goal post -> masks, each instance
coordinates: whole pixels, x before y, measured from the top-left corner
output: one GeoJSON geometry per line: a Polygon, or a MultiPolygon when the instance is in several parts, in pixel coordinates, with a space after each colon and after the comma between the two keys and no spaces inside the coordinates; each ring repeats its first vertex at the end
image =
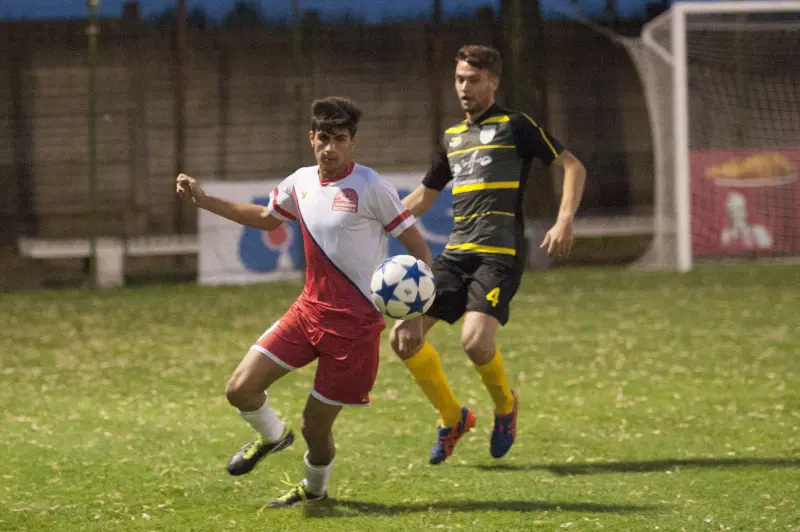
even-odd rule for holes
{"type": "Polygon", "coordinates": [[[800,256],[800,1],[678,2],[645,26],[640,39],[622,39],[634,62],[644,85],[654,147],[654,238],[650,249],[638,262],[639,267],[689,271],[696,259],[743,258],[800,256]]]}

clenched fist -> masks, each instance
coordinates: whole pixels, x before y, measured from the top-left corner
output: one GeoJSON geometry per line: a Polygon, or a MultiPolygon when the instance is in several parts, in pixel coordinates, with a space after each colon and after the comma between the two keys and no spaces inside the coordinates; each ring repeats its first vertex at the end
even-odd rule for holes
{"type": "Polygon", "coordinates": [[[205,192],[195,179],[185,174],[182,173],[178,175],[176,182],[176,193],[183,199],[191,199],[198,207],[205,198],[205,192]]]}

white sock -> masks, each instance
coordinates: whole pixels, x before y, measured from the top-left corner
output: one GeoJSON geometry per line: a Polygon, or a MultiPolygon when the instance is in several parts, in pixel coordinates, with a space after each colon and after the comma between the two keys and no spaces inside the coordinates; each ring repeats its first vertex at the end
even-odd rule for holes
{"type": "Polygon", "coordinates": [[[270,442],[278,441],[283,435],[285,428],[285,424],[280,421],[275,411],[270,407],[268,398],[265,393],[265,401],[263,406],[257,410],[253,411],[239,411],[242,418],[246,421],[266,440],[270,442]]]}
{"type": "Polygon", "coordinates": [[[331,470],[332,470],[334,460],[324,466],[316,466],[309,463],[308,451],[304,454],[305,474],[305,478],[304,483],[311,493],[318,495],[324,495],[327,491],[327,485],[331,470]]]}

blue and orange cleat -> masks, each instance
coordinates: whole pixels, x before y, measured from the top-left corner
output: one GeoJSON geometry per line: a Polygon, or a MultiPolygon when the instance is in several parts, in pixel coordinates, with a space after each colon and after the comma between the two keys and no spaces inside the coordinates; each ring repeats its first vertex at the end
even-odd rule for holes
{"type": "Polygon", "coordinates": [[[508,414],[500,416],[495,415],[495,421],[490,443],[490,452],[492,457],[497,458],[501,458],[509,451],[515,440],[516,434],[516,429],[519,401],[519,397],[517,393],[512,391],[514,399],[512,411],[508,414]]]}
{"type": "Polygon", "coordinates": [[[463,434],[470,431],[476,424],[476,416],[469,408],[463,407],[462,412],[461,420],[456,427],[440,427],[438,430],[438,441],[432,448],[429,459],[430,464],[435,465],[445,461],[452,453],[455,447],[463,434]]]}

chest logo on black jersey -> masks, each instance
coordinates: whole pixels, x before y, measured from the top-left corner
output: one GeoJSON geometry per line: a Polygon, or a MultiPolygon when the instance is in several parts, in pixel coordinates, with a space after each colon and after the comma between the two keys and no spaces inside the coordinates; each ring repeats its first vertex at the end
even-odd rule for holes
{"type": "Polygon", "coordinates": [[[339,191],[335,196],[333,200],[332,209],[334,211],[340,211],[354,213],[358,211],[358,193],[353,189],[347,188],[339,191]]]}
{"type": "Polygon", "coordinates": [[[478,164],[481,168],[487,166],[492,162],[492,158],[488,155],[480,156],[477,150],[472,152],[470,156],[463,157],[459,162],[452,164],[451,169],[454,178],[456,178],[471,175],[478,164]]]}
{"type": "Polygon", "coordinates": [[[450,139],[449,143],[449,147],[452,148],[456,148],[462,144],[463,140],[464,139],[460,136],[455,136],[450,139]]]}
{"type": "Polygon", "coordinates": [[[490,125],[482,127],[480,132],[479,139],[483,144],[487,144],[493,140],[497,131],[497,125],[490,125]]]}

